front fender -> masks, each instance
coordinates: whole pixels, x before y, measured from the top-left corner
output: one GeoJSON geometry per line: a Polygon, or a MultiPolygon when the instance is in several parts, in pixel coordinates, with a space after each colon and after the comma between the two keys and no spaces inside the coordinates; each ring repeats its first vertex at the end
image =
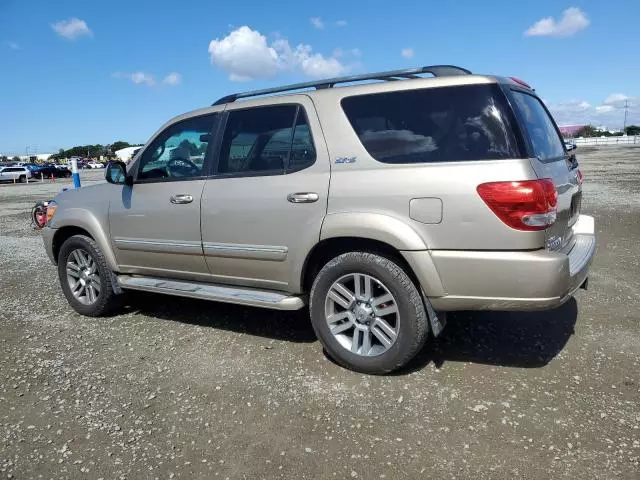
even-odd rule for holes
{"type": "Polygon", "coordinates": [[[56,231],[53,236],[53,242],[55,242],[56,236],[62,233],[65,228],[71,227],[80,228],[86,231],[94,240],[100,248],[105,258],[108,267],[113,271],[118,271],[117,262],[108,235],[108,218],[106,214],[102,220],[93,212],[83,208],[75,207],[67,207],[57,211],[49,226],[56,231]]]}
{"type": "Polygon", "coordinates": [[[400,251],[407,250],[427,250],[428,246],[425,242],[412,227],[398,219],[383,214],[360,212],[352,213],[334,213],[326,215],[321,232],[321,240],[338,237],[357,237],[380,241],[389,245],[400,251]]]}

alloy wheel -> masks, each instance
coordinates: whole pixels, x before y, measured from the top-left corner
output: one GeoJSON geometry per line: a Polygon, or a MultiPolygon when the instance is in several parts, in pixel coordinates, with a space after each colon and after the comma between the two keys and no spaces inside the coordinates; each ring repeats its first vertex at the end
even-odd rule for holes
{"type": "Polygon", "coordinates": [[[101,284],[96,262],[90,254],[84,249],[79,248],[72,251],[67,259],[66,269],[68,285],[73,296],[81,303],[85,305],[91,305],[95,303],[101,291],[101,284]]]}
{"type": "Polygon", "coordinates": [[[370,275],[354,273],[343,276],[334,282],[328,291],[325,302],[325,316],[330,332],[342,347],[355,354],[368,357],[381,355],[394,345],[397,339],[400,326],[400,319],[398,306],[394,297],[389,290],[381,281],[370,275]]]}

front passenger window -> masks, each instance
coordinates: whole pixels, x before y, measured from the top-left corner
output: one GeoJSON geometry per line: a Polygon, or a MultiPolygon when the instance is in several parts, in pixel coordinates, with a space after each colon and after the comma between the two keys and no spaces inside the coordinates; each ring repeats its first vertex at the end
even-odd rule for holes
{"type": "Polygon", "coordinates": [[[144,152],[140,161],[137,179],[147,181],[155,179],[186,179],[203,176],[205,159],[216,115],[210,115],[191,118],[172,125],[159,135],[144,152]]]}

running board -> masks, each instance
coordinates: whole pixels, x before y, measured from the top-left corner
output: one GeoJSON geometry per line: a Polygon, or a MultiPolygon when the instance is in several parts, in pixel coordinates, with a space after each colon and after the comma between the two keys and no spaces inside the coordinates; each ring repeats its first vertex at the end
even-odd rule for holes
{"type": "Polygon", "coordinates": [[[301,297],[287,295],[283,293],[262,290],[245,287],[237,287],[180,280],[170,280],[161,278],[138,276],[121,275],[117,277],[118,285],[123,289],[137,290],[198,299],[280,310],[298,310],[304,307],[305,303],[301,297]]]}

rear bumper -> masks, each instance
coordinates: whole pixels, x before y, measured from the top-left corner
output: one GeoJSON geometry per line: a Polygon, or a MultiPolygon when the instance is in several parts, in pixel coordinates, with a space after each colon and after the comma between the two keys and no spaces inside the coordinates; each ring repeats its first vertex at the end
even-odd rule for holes
{"type": "MultiPolygon", "coordinates": [[[[567,301],[588,278],[589,268],[596,250],[595,230],[593,217],[581,215],[573,227],[575,242],[568,252],[552,252],[544,250],[525,252],[433,251],[429,254],[441,281],[443,294],[432,295],[428,286],[423,285],[434,308],[441,311],[464,310],[541,310],[554,308],[567,301]]],[[[409,258],[405,255],[411,266],[420,270],[420,263],[417,258],[409,258]]],[[[416,271],[417,278],[421,279],[425,276],[416,271]]]]}

